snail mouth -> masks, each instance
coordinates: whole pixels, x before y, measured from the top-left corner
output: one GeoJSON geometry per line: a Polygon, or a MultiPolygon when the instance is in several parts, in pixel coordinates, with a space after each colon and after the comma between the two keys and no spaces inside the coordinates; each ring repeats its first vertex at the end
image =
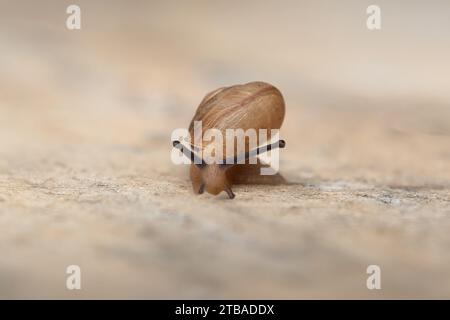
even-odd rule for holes
{"type": "Polygon", "coordinates": [[[206,187],[207,192],[213,195],[218,195],[222,190],[218,188],[216,188],[206,187]]]}
{"type": "Polygon", "coordinates": [[[235,197],[235,195],[231,189],[232,188],[228,188],[221,190],[222,189],[213,188],[215,189],[207,188],[204,186],[206,185],[202,184],[199,189],[198,194],[203,194],[205,190],[206,189],[206,190],[209,194],[216,195],[220,194],[223,191],[225,191],[230,199],[234,199],[235,197]]]}

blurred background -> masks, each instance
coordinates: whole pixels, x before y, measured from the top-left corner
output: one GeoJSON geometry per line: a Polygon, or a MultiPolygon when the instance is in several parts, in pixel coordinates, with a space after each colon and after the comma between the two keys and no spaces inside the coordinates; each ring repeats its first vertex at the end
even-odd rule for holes
{"type": "Polygon", "coordinates": [[[382,30],[368,31],[366,9],[373,1],[199,1],[0,1],[0,260],[0,298],[450,298],[449,244],[450,210],[450,3],[446,1],[376,1],[381,8],[382,30]],[[194,197],[185,167],[174,166],[170,160],[170,134],[174,128],[187,127],[202,97],[215,88],[258,80],[278,86],[285,98],[287,111],[281,133],[288,145],[281,153],[281,172],[289,184],[274,186],[236,186],[236,199],[228,202],[226,195],[194,197]],[[65,286],[67,265],[78,264],[82,270],[82,291],[68,291],[65,286]],[[366,267],[372,263],[382,267],[382,290],[369,291],[366,287],[366,267]],[[81,30],[66,29],[67,7],[73,3],[81,7],[81,30]]]}

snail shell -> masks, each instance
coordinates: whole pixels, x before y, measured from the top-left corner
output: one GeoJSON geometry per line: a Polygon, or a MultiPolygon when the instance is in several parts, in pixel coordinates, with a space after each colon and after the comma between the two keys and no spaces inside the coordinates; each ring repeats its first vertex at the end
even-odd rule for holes
{"type": "MultiPolygon", "coordinates": [[[[283,97],[280,91],[272,85],[262,82],[251,82],[246,84],[220,88],[207,94],[201,102],[197,109],[189,127],[189,132],[191,136],[192,146],[195,150],[204,149],[213,141],[204,139],[203,134],[209,129],[216,129],[221,131],[223,137],[226,137],[226,129],[240,129],[244,130],[253,129],[257,132],[261,129],[267,129],[267,139],[271,140],[270,129],[279,129],[283,122],[285,114],[285,105],[283,97]],[[194,140],[194,126],[196,121],[201,121],[202,129],[201,144],[194,140]]],[[[193,187],[195,193],[201,193],[205,190],[212,194],[217,194],[224,190],[231,198],[235,197],[230,188],[234,182],[245,183],[247,177],[256,175],[255,165],[243,164],[236,164],[225,169],[220,164],[211,164],[201,167],[191,163],[190,174],[193,187]]],[[[249,150],[249,142],[247,138],[245,144],[239,145],[234,140],[234,156],[249,150]]],[[[224,158],[231,155],[226,153],[226,141],[223,145],[223,152],[224,158]]],[[[258,145],[262,143],[257,135],[258,145]]]]}

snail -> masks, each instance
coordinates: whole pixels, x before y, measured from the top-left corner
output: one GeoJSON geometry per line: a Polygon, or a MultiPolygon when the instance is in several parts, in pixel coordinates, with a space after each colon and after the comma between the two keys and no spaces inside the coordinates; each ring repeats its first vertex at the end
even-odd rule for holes
{"type": "Polygon", "coordinates": [[[227,140],[215,151],[220,153],[222,146],[226,156],[219,155],[221,161],[209,162],[198,153],[203,152],[213,143],[210,139],[206,139],[205,132],[209,129],[214,129],[228,138],[227,133],[232,129],[245,131],[252,130],[258,131],[263,130],[268,134],[267,141],[272,138],[274,129],[279,129],[283,123],[285,112],[285,105],[282,93],[275,87],[265,82],[251,82],[246,84],[223,87],[208,93],[203,99],[197,109],[189,127],[189,136],[194,137],[196,133],[196,125],[200,122],[202,131],[199,139],[195,136],[194,143],[190,143],[190,148],[178,140],[173,141],[173,146],[181,151],[185,156],[191,160],[190,176],[194,193],[201,194],[205,191],[215,196],[224,190],[232,200],[235,196],[231,188],[234,183],[245,183],[260,172],[256,169],[262,165],[257,159],[257,165],[246,162],[260,154],[278,148],[285,148],[285,140],[279,140],[274,143],[260,146],[263,140],[259,134],[256,138],[256,146],[250,151],[250,136],[240,145],[234,143],[238,137],[233,137],[234,141],[227,140]],[[230,142],[233,148],[230,154],[226,147],[230,142]]]}

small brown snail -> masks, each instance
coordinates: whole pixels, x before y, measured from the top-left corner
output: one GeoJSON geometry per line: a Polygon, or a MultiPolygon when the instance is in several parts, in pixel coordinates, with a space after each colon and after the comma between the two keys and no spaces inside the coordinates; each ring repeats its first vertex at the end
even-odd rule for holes
{"type": "Polygon", "coordinates": [[[250,177],[260,173],[254,164],[245,162],[253,158],[258,155],[277,148],[284,148],[285,144],[283,140],[261,146],[262,140],[261,136],[256,136],[256,147],[250,150],[250,138],[244,139],[244,143],[236,143],[237,136],[232,136],[230,141],[228,134],[231,128],[245,133],[250,129],[256,131],[264,130],[268,133],[267,142],[271,137],[272,129],[280,129],[285,113],[285,104],[282,95],[278,89],[271,85],[263,82],[252,82],[246,84],[220,88],[206,95],[198,107],[189,127],[189,133],[191,137],[195,136],[197,123],[202,124],[202,132],[199,139],[194,139],[189,148],[178,140],[173,141],[173,146],[183,152],[185,156],[191,159],[190,176],[195,194],[202,194],[205,190],[211,194],[216,195],[225,190],[230,198],[236,197],[230,188],[236,183],[246,183],[250,177]],[[219,162],[209,163],[198,153],[217,141],[212,141],[203,134],[209,129],[213,129],[227,137],[226,141],[222,141],[215,152],[223,151],[219,162]],[[232,145],[231,155],[227,145],[232,145]]]}

